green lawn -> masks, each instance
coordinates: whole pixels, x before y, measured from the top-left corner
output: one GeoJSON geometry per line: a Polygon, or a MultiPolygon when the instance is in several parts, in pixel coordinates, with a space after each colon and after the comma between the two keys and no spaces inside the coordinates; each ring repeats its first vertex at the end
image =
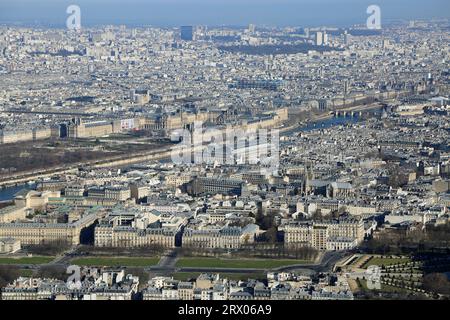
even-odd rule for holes
{"type": "Polygon", "coordinates": [[[362,260],[364,260],[366,256],[365,255],[361,255],[363,256],[358,257],[354,260],[353,261],[350,265],[355,266],[359,264],[361,264],[362,260]]]}
{"type": "MultiPolygon", "coordinates": [[[[257,272],[259,273],[220,273],[220,277],[232,280],[238,280],[259,279],[266,279],[266,277],[265,273],[261,273],[257,272]]],[[[201,274],[198,272],[178,272],[172,275],[175,280],[186,281],[189,279],[195,279],[201,274]]]]}
{"type": "Polygon", "coordinates": [[[136,139],[136,137],[130,135],[124,134],[112,134],[107,136],[99,138],[99,140],[127,140],[136,139]]]}
{"type": "Polygon", "coordinates": [[[408,258],[388,258],[372,257],[368,262],[364,264],[363,268],[366,268],[372,265],[382,266],[382,265],[386,266],[390,265],[406,263],[412,261],[408,258]]]}
{"type": "Polygon", "coordinates": [[[90,257],[88,258],[77,258],[72,260],[71,262],[76,265],[85,266],[104,266],[111,267],[120,266],[139,267],[143,267],[155,265],[159,263],[159,257],[141,258],[133,258],[111,257],[90,257]]]}
{"type": "Polygon", "coordinates": [[[11,265],[30,264],[37,264],[35,265],[41,264],[45,264],[50,262],[55,259],[52,257],[34,256],[36,257],[22,257],[18,258],[10,257],[0,257],[0,265],[11,265]]]}
{"type": "Polygon", "coordinates": [[[367,286],[367,281],[365,280],[360,279],[358,284],[363,291],[374,291],[390,293],[406,293],[411,292],[411,291],[404,288],[401,288],[388,285],[384,284],[381,284],[381,290],[377,290],[369,289],[367,286]]]}
{"type": "Polygon", "coordinates": [[[26,269],[22,269],[18,272],[20,272],[20,276],[25,277],[32,277],[34,272],[32,271],[34,270],[26,269]]]}
{"type": "Polygon", "coordinates": [[[289,259],[282,259],[278,260],[274,259],[230,259],[208,258],[180,258],[177,262],[176,267],[189,267],[232,268],[239,268],[262,269],[269,269],[276,268],[289,265],[304,264],[312,263],[310,261],[289,259]]]}

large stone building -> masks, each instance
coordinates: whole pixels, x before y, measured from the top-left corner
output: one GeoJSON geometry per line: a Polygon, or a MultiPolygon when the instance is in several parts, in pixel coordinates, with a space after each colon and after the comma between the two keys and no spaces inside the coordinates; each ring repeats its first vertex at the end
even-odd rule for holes
{"type": "Polygon", "coordinates": [[[201,195],[208,194],[212,195],[216,194],[235,195],[242,195],[243,190],[245,186],[244,182],[241,180],[230,179],[215,177],[216,178],[202,177],[198,177],[193,180],[191,184],[191,188],[189,191],[194,195],[201,195]]]}
{"type": "Polygon", "coordinates": [[[130,198],[131,198],[131,194],[130,187],[128,186],[108,186],[104,187],[93,187],[88,189],[88,198],[110,199],[118,201],[124,201],[130,198]]]}
{"type": "Polygon", "coordinates": [[[80,119],[75,119],[74,123],[71,123],[68,128],[68,137],[73,138],[84,138],[99,137],[111,134],[115,132],[119,132],[118,127],[113,121],[103,121],[84,122],[80,119]]]}
{"type": "Polygon", "coordinates": [[[184,112],[181,110],[177,112],[172,114],[158,114],[153,117],[149,117],[144,120],[142,125],[143,129],[148,130],[167,130],[180,129],[190,125],[196,121],[201,122],[205,122],[209,120],[210,115],[206,112],[198,112],[192,113],[184,112]]]}
{"type": "Polygon", "coordinates": [[[19,251],[21,248],[21,244],[19,240],[12,238],[0,238],[0,254],[11,253],[13,253],[19,251]]]}
{"type": "Polygon", "coordinates": [[[52,223],[28,222],[0,223],[0,237],[9,237],[17,239],[24,245],[38,245],[48,243],[61,242],[65,242],[71,245],[76,245],[80,244],[81,235],[83,231],[94,223],[97,219],[97,214],[91,213],[92,214],[87,214],[78,220],[71,223],[52,223]]]}
{"type": "Polygon", "coordinates": [[[50,198],[60,196],[60,192],[44,191],[45,192],[30,191],[26,189],[15,194],[14,199],[14,204],[0,209],[0,223],[7,223],[24,220],[26,217],[27,213],[31,212],[35,209],[41,209],[46,206],[50,198]]]}
{"type": "Polygon", "coordinates": [[[174,227],[163,227],[159,220],[152,222],[145,213],[137,217],[134,212],[127,213],[125,212],[111,213],[97,225],[95,229],[95,245],[101,247],[139,247],[158,246],[168,248],[175,247],[177,237],[179,237],[180,228],[174,227]]]}
{"type": "Polygon", "coordinates": [[[236,249],[240,248],[243,244],[252,243],[259,229],[256,225],[250,224],[244,228],[227,226],[222,227],[214,225],[195,229],[188,227],[184,229],[182,240],[182,246],[190,248],[209,248],[236,249]]]}
{"type": "Polygon", "coordinates": [[[16,130],[8,131],[0,130],[0,144],[15,143],[21,142],[41,140],[50,138],[52,135],[52,127],[37,127],[30,129],[16,130]]]}
{"type": "Polygon", "coordinates": [[[14,238],[24,245],[36,245],[55,242],[66,242],[72,245],[76,245],[80,243],[80,238],[83,231],[94,223],[98,216],[97,212],[91,213],[87,213],[69,221],[69,223],[60,223],[55,221],[46,220],[50,215],[45,215],[36,220],[27,215],[35,216],[36,210],[44,210],[49,204],[58,205],[62,204],[59,191],[44,191],[40,192],[24,190],[16,194],[14,200],[14,205],[6,207],[0,210],[0,237],[14,238]]]}
{"type": "Polygon", "coordinates": [[[80,288],[74,283],[72,284],[68,281],[44,278],[30,278],[20,277],[1,290],[1,300],[131,300],[135,299],[139,284],[139,278],[130,274],[126,274],[124,270],[103,270],[92,268],[80,269],[81,279],[80,288]]]}
{"type": "Polygon", "coordinates": [[[69,124],[67,130],[67,134],[69,138],[89,138],[100,137],[116,133],[124,132],[129,131],[134,129],[138,129],[142,127],[143,119],[138,118],[124,119],[102,120],[93,121],[85,122],[80,118],[76,118],[69,124]]]}
{"type": "Polygon", "coordinates": [[[298,222],[290,223],[282,227],[284,234],[284,241],[287,246],[307,246],[312,247],[318,250],[328,250],[332,251],[337,250],[347,250],[355,247],[364,240],[364,224],[363,220],[346,218],[319,222],[298,222]]]}
{"type": "Polygon", "coordinates": [[[18,220],[25,219],[26,213],[26,207],[23,205],[19,205],[15,204],[17,205],[10,206],[0,209],[0,223],[7,223],[18,220]]]}

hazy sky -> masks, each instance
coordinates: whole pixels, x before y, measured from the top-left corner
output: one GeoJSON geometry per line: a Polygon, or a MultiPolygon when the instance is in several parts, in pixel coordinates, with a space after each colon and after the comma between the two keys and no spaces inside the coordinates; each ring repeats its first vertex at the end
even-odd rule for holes
{"type": "Polygon", "coordinates": [[[402,19],[408,20],[422,18],[450,18],[450,0],[0,0],[0,23],[50,24],[54,26],[64,26],[67,18],[66,9],[68,5],[75,4],[80,6],[82,15],[82,25],[89,26],[99,24],[122,24],[137,25],[174,26],[189,24],[197,25],[201,24],[210,25],[237,25],[242,26],[251,23],[270,26],[315,26],[319,25],[340,26],[355,24],[364,24],[368,16],[365,11],[369,5],[376,4],[381,7],[382,21],[402,19]]]}

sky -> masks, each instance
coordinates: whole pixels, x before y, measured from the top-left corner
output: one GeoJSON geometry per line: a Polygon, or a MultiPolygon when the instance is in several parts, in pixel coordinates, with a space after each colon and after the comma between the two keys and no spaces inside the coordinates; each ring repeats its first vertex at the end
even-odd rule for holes
{"type": "Polygon", "coordinates": [[[382,21],[440,18],[450,18],[450,0],[0,0],[0,24],[20,24],[31,25],[36,24],[57,27],[64,27],[68,15],[66,11],[68,6],[74,4],[79,6],[81,10],[81,24],[85,26],[112,24],[166,26],[193,25],[203,25],[218,26],[222,25],[243,26],[251,23],[262,26],[296,26],[303,27],[326,26],[347,26],[355,24],[364,24],[369,16],[366,12],[368,6],[374,4],[380,6],[382,21]]]}

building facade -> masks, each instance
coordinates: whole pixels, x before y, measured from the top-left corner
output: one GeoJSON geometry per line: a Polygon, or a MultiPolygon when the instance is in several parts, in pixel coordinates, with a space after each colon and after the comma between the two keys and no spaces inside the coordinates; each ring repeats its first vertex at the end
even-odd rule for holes
{"type": "Polygon", "coordinates": [[[297,222],[286,225],[282,228],[284,232],[284,241],[287,246],[309,246],[319,250],[347,250],[355,247],[364,240],[364,222],[360,219],[341,219],[337,220],[334,220],[318,222],[297,222]]]}

